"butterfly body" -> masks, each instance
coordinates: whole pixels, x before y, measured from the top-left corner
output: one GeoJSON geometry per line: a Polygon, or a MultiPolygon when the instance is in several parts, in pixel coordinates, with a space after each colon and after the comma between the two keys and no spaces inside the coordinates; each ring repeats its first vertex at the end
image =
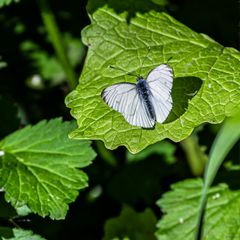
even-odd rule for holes
{"type": "Polygon", "coordinates": [[[142,76],[138,76],[137,79],[136,88],[139,95],[143,100],[145,106],[147,110],[148,114],[151,119],[155,121],[155,118],[156,120],[154,109],[151,100],[151,92],[147,81],[142,76]]]}
{"type": "Polygon", "coordinates": [[[144,128],[153,128],[156,122],[163,123],[168,116],[172,108],[172,100],[171,93],[173,81],[173,75],[171,67],[166,64],[162,64],[149,72],[146,79],[138,75],[136,84],[124,82],[114,84],[106,88],[102,91],[101,95],[104,101],[113,109],[121,113],[127,122],[132,125],[144,128]]]}

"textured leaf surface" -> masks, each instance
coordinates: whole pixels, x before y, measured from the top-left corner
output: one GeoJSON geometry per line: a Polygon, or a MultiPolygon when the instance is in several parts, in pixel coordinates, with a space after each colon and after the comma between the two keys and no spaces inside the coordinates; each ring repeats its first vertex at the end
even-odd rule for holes
{"type": "MultiPolygon", "coordinates": [[[[158,222],[158,230],[156,233],[158,239],[165,240],[178,240],[183,239],[190,240],[194,239],[196,229],[197,219],[199,208],[199,204],[202,188],[202,180],[188,180],[172,185],[172,191],[165,194],[162,199],[158,201],[158,204],[166,215],[158,222]]],[[[240,233],[239,231],[240,227],[239,216],[240,212],[239,208],[240,200],[240,191],[230,191],[225,183],[220,185],[210,188],[208,194],[208,203],[207,205],[203,239],[206,240],[219,240],[221,239],[236,240],[240,238],[240,233]]]]}
{"type": "Polygon", "coordinates": [[[136,212],[132,209],[129,207],[125,206],[119,216],[108,220],[105,225],[105,235],[103,239],[104,240],[110,240],[114,239],[119,240],[127,239],[136,240],[156,240],[156,237],[154,235],[156,221],[156,217],[150,209],[146,209],[144,212],[140,213],[136,212]]]}
{"type": "Polygon", "coordinates": [[[12,204],[15,208],[20,209],[27,205],[32,211],[42,216],[50,215],[51,218],[56,219],[64,218],[68,209],[68,203],[74,201],[78,194],[78,190],[87,186],[87,176],[83,171],[76,169],[88,166],[96,155],[91,148],[89,141],[78,141],[68,139],[67,135],[74,127],[74,123],[66,122],[62,123],[60,118],[48,122],[42,121],[33,127],[29,126],[8,136],[0,142],[0,148],[1,152],[0,159],[0,187],[6,191],[5,196],[6,200],[12,204]]]}
{"type": "Polygon", "coordinates": [[[71,113],[77,120],[78,128],[70,134],[71,138],[90,139],[101,139],[109,149],[113,149],[123,144],[133,153],[139,152],[147,146],[168,137],[174,141],[179,141],[190,135],[194,128],[204,122],[219,123],[227,116],[231,115],[233,109],[239,105],[240,101],[239,87],[240,79],[240,55],[237,50],[230,48],[225,48],[208,37],[194,32],[165,13],[150,12],[146,13],[138,13],[128,21],[126,12],[117,14],[110,8],[105,6],[95,11],[91,16],[92,24],[85,28],[82,33],[83,42],[88,45],[89,49],[78,87],[66,99],[66,104],[71,109],[71,113]],[[135,83],[136,79],[108,66],[114,65],[128,72],[134,71],[138,74],[149,45],[151,50],[140,73],[145,77],[149,71],[158,65],[172,59],[167,63],[173,68],[175,76],[172,93],[173,99],[173,109],[165,124],[157,124],[154,130],[149,130],[131,126],[126,122],[121,114],[109,108],[100,97],[103,89],[112,84],[126,81],[135,83]]]}

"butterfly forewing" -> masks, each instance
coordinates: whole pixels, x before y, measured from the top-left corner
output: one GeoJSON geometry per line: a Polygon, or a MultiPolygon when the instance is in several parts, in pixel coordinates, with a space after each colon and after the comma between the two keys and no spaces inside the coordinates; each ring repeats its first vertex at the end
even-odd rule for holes
{"type": "Polygon", "coordinates": [[[147,81],[149,89],[141,89],[137,89],[136,84],[128,83],[121,83],[115,84],[104,89],[102,93],[102,97],[107,104],[112,108],[117,111],[121,113],[129,124],[145,128],[151,128],[155,125],[155,121],[161,123],[165,121],[169,114],[172,108],[172,99],[171,94],[173,82],[173,75],[171,67],[166,64],[162,64],[150,71],[148,75],[146,80],[139,76],[137,79],[138,81],[147,81]]]}
{"type": "Polygon", "coordinates": [[[136,84],[126,83],[118,83],[120,84],[115,84],[104,89],[102,93],[102,97],[103,99],[110,107],[119,112],[123,115],[127,122],[131,124],[132,125],[141,127],[146,128],[150,128],[154,126],[155,122],[150,116],[149,112],[140,96],[138,94],[136,88],[136,84]]]}
{"type": "Polygon", "coordinates": [[[172,108],[172,100],[171,93],[173,82],[173,77],[172,68],[166,64],[163,64],[159,66],[150,71],[147,77],[147,79],[149,86],[151,94],[151,101],[154,108],[155,113],[156,117],[156,121],[160,123],[164,122],[168,116],[172,108]]]}

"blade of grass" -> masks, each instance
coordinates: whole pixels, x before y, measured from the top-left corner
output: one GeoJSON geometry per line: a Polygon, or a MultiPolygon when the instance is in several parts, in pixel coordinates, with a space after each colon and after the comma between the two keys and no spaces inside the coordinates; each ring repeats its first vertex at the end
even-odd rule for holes
{"type": "Polygon", "coordinates": [[[207,164],[204,175],[204,181],[201,198],[200,205],[197,227],[196,235],[195,240],[202,240],[203,230],[203,224],[204,218],[205,208],[207,201],[207,194],[208,190],[214,179],[220,166],[228,153],[240,137],[240,115],[239,113],[234,117],[230,118],[226,120],[213,143],[209,156],[208,164],[207,164]]]}

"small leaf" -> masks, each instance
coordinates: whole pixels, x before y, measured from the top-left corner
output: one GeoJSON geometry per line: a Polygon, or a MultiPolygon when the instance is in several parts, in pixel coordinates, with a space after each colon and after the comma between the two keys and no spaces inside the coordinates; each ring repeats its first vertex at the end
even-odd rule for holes
{"type": "Polygon", "coordinates": [[[102,140],[108,149],[114,149],[121,145],[126,146],[130,152],[136,153],[150,145],[166,138],[176,141],[180,141],[190,135],[194,128],[204,122],[219,123],[223,121],[226,116],[231,116],[233,109],[240,106],[239,82],[240,76],[240,55],[238,51],[232,48],[225,48],[205,35],[196,33],[167,14],[152,11],[141,14],[137,13],[128,21],[128,12],[117,13],[106,5],[97,9],[91,16],[92,23],[82,31],[82,41],[90,47],[81,76],[79,86],[66,97],[66,104],[71,110],[72,116],[77,119],[78,128],[70,134],[70,137],[80,139],[95,139],[102,140]],[[127,123],[121,114],[108,107],[101,98],[101,93],[103,89],[115,83],[124,82],[136,82],[135,78],[108,67],[114,65],[128,72],[139,73],[141,67],[141,73],[145,77],[150,70],[162,63],[166,63],[169,59],[168,64],[173,68],[175,76],[172,90],[173,102],[173,109],[165,124],[156,124],[155,130],[148,130],[133,126],[127,123]],[[143,66],[141,66],[149,46],[151,50],[143,66]]]}
{"type": "Polygon", "coordinates": [[[3,240],[43,240],[45,239],[40,236],[35,234],[30,230],[27,230],[14,228],[13,231],[13,237],[9,238],[7,238],[3,237],[3,240]]]}
{"type": "Polygon", "coordinates": [[[0,150],[4,152],[0,159],[0,187],[6,191],[5,196],[6,200],[12,204],[17,210],[25,205],[34,212],[42,216],[50,215],[51,219],[60,219],[64,218],[68,209],[68,204],[76,199],[79,189],[87,187],[87,175],[82,171],[75,168],[82,168],[90,164],[95,156],[95,152],[91,149],[89,141],[76,141],[68,139],[67,134],[74,128],[74,124],[69,122],[62,123],[60,119],[55,119],[48,122],[42,121],[33,127],[29,126],[8,136],[0,142],[0,150]]]}
{"type": "MultiPolygon", "coordinates": [[[[165,214],[158,224],[158,230],[156,233],[157,238],[161,240],[183,240],[181,239],[190,240],[194,239],[196,228],[200,200],[202,189],[202,180],[189,180],[191,179],[172,185],[172,191],[165,193],[162,198],[157,203],[161,209],[165,214]]],[[[239,217],[240,191],[231,191],[226,184],[220,184],[209,189],[208,194],[208,200],[203,238],[205,240],[216,240],[223,239],[236,240],[240,237],[239,230],[240,226],[239,217]]]]}
{"type": "Polygon", "coordinates": [[[104,229],[105,229],[105,234],[103,240],[110,240],[114,239],[119,240],[127,239],[136,240],[154,240],[156,239],[154,235],[156,220],[156,218],[154,214],[150,209],[146,209],[144,212],[140,213],[136,212],[131,208],[127,206],[124,206],[121,213],[118,217],[110,219],[106,222],[104,229]]]}

